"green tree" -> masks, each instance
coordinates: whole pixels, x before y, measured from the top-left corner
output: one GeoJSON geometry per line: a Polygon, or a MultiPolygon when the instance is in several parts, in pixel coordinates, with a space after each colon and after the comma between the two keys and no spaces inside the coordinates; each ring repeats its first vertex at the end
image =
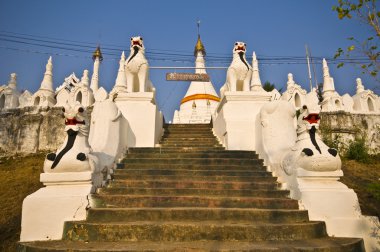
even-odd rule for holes
{"type": "Polygon", "coordinates": [[[316,90],[319,103],[321,103],[323,100],[323,83],[319,83],[317,86],[317,89],[316,90]]]}
{"type": "MultiPolygon", "coordinates": [[[[338,0],[338,5],[332,8],[337,14],[339,19],[353,19],[363,24],[371,30],[372,35],[362,41],[354,37],[347,38],[353,43],[345,49],[339,48],[333,58],[338,58],[344,56],[348,58],[355,55],[364,56],[366,60],[365,63],[360,62],[359,65],[363,73],[368,73],[380,83],[380,79],[378,74],[380,70],[380,65],[379,61],[380,53],[378,47],[380,36],[380,27],[379,22],[380,12],[376,10],[377,0],[338,0]]],[[[345,63],[339,63],[338,68],[343,66],[345,63]]]]}
{"type": "Polygon", "coordinates": [[[275,86],[276,85],[272,84],[268,81],[266,81],[263,86],[263,89],[268,92],[272,92],[270,91],[274,90],[275,86]]]}

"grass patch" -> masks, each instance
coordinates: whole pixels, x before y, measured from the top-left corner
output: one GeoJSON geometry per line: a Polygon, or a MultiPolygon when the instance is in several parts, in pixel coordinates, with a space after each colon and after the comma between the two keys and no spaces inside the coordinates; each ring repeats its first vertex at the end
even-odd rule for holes
{"type": "Polygon", "coordinates": [[[342,168],[344,175],[340,181],[347,185],[348,187],[353,189],[358,194],[359,202],[363,215],[371,215],[376,216],[380,218],[380,155],[374,156],[369,155],[364,163],[354,160],[342,159],[343,163],[342,168]]]}
{"type": "Polygon", "coordinates": [[[12,252],[16,251],[16,242],[19,241],[21,226],[21,219],[22,201],[26,196],[39,189],[42,185],[39,181],[39,176],[42,171],[43,163],[45,157],[45,153],[38,153],[25,156],[16,155],[12,157],[0,157],[0,177],[3,179],[0,185],[0,251],[7,251],[12,252]]]}
{"type": "Polygon", "coordinates": [[[358,161],[362,163],[369,163],[371,162],[373,158],[371,157],[370,156],[368,152],[368,148],[366,147],[364,138],[360,138],[362,139],[355,139],[357,140],[351,142],[349,145],[345,156],[347,159],[354,160],[358,161]]]}

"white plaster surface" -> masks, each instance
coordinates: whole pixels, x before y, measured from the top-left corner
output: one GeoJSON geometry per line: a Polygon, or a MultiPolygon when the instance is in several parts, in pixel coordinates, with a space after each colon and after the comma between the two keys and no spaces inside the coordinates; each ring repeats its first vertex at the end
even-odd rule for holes
{"type": "Polygon", "coordinates": [[[115,100],[116,105],[121,112],[123,116],[129,124],[133,139],[136,141],[130,145],[128,147],[154,147],[157,142],[161,136],[163,127],[163,123],[162,116],[158,110],[157,106],[154,102],[154,92],[134,92],[132,93],[125,93],[119,94],[115,100]]]}
{"type": "Polygon", "coordinates": [[[15,108],[19,106],[19,101],[20,93],[17,89],[17,77],[16,73],[12,73],[10,76],[10,81],[9,79],[8,85],[1,86],[0,89],[0,110],[5,109],[11,109],[15,108]]]}
{"type": "MultiPolygon", "coordinates": [[[[64,223],[66,221],[77,221],[86,219],[86,208],[89,204],[88,199],[89,194],[93,191],[93,187],[91,184],[91,175],[87,173],[87,178],[80,182],[88,184],[70,185],[68,181],[66,185],[62,185],[62,180],[58,178],[53,179],[57,181],[57,185],[53,185],[42,188],[24,199],[23,204],[20,242],[43,240],[58,240],[62,239],[64,223]]],[[[62,174],[48,174],[51,175],[64,175],[62,174]]],[[[52,180],[45,178],[45,180],[52,180]]]]}
{"type": "Polygon", "coordinates": [[[215,134],[228,150],[254,150],[256,143],[256,134],[255,129],[257,129],[256,124],[258,123],[257,116],[260,110],[261,106],[267,103],[271,100],[271,94],[267,92],[235,91],[236,92],[226,91],[217,109],[215,119],[213,120],[214,130],[215,134]]]}

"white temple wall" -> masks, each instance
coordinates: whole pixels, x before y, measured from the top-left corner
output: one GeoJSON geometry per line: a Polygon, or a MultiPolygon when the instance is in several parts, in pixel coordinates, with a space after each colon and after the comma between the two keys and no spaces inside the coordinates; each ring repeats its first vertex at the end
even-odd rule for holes
{"type": "MultiPolygon", "coordinates": [[[[24,107],[26,108],[11,109],[0,111],[0,150],[10,153],[20,152],[23,153],[33,153],[39,151],[55,150],[63,142],[63,138],[55,132],[63,131],[64,125],[60,107],[47,108],[31,107],[24,107]]],[[[355,136],[361,137],[363,135],[371,153],[380,153],[380,114],[359,113],[349,113],[341,111],[335,112],[321,112],[321,129],[327,137],[333,140],[336,139],[340,142],[343,148],[348,146],[349,142],[355,140],[355,136]]],[[[226,145],[227,138],[225,124],[221,123],[223,116],[219,113],[218,120],[214,119],[214,130],[220,141],[226,145]]],[[[135,141],[133,134],[129,134],[128,145],[133,146],[135,141]]],[[[161,138],[160,127],[158,124],[155,133],[156,139],[161,138]]],[[[158,112],[156,122],[162,122],[162,116],[158,112]]]]}
{"type": "Polygon", "coordinates": [[[374,154],[376,153],[380,153],[380,114],[357,114],[340,111],[341,112],[325,112],[321,113],[321,122],[320,127],[322,132],[323,132],[322,136],[339,144],[340,148],[340,152],[344,152],[344,151],[348,146],[350,142],[355,140],[356,137],[363,138],[363,137],[370,153],[374,154]]]}
{"type": "Polygon", "coordinates": [[[56,150],[63,142],[64,135],[56,133],[63,131],[64,127],[61,108],[51,108],[29,107],[8,110],[5,112],[0,112],[0,150],[9,154],[17,152],[20,153],[34,153],[38,151],[56,150]]]}
{"type": "Polygon", "coordinates": [[[6,95],[2,94],[0,96],[0,109],[6,108],[5,107],[5,96],[6,95]]]}

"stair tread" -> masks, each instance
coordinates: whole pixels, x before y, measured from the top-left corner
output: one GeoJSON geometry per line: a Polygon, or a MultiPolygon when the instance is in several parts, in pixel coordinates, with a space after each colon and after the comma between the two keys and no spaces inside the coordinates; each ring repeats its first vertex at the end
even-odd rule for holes
{"type": "Polygon", "coordinates": [[[175,176],[173,175],[182,176],[186,175],[203,176],[243,176],[266,177],[272,177],[272,174],[263,170],[264,171],[248,170],[210,170],[206,169],[202,170],[190,169],[144,169],[128,168],[116,170],[115,175],[126,175],[130,174],[147,175],[166,175],[171,176],[169,175],[175,176]]]}
{"type": "Polygon", "coordinates": [[[189,178],[189,176],[181,175],[147,175],[141,174],[143,175],[121,174],[116,174],[115,173],[114,178],[118,180],[127,179],[130,177],[135,179],[139,178],[142,180],[150,179],[154,179],[157,181],[167,181],[180,180],[184,182],[189,182],[193,181],[189,179],[201,180],[204,179],[209,179],[215,181],[242,181],[252,180],[252,181],[256,180],[271,181],[275,182],[276,178],[268,176],[267,177],[251,176],[226,176],[222,175],[202,176],[193,176],[189,178]]]}
{"type": "Polygon", "coordinates": [[[245,200],[250,200],[254,201],[261,200],[265,201],[268,200],[287,201],[294,201],[293,199],[282,197],[261,197],[239,196],[213,196],[205,195],[207,196],[191,195],[173,195],[137,195],[139,194],[133,195],[118,194],[106,195],[102,195],[98,194],[93,196],[94,198],[101,197],[113,197],[134,198],[156,198],[187,199],[207,199],[224,200],[222,199],[231,200],[240,200],[238,199],[242,198],[245,200]]]}
{"type": "Polygon", "coordinates": [[[292,226],[310,226],[324,224],[324,221],[314,221],[291,223],[277,223],[263,222],[239,221],[225,220],[222,222],[218,220],[211,220],[213,221],[205,220],[188,220],[174,221],[167,220],[163,221],[122,221],[106,223],[97,222],[89,221],[66,221],[71,222],[76,224],[77,226],[81,225],[102,226],[129,226],[134,225],[139,226],[154,225],[163,226],[167,225],[168,226],[172,225],[177,226],[204,226],[223,227],[227,226],[236,227],[241,226],[248,227],[246,226],[252,227],[273,226],[271,227],[292,226]]]}
{"type": "Polygon", "coordinates": [[[362,246],[362,240],[358,238],[335,238],[328,237],[324,238],[288,241],[251,242],[241,241],[204,241],[182,242],[153,242],[149,241],[137,242],[124,242],[120,241],[116,242],[97,242],[67,241],[43,241],[29,242],[21,243],[32,248],[39,248],[52,249],[51,251],[110,251],[249,251],[284,251],[292,249],[298,251],[311,251],[307,249],[320,249],[320,251],[326,251],[325,249],[332,249],[327,251],[332,252],[353,252],[362,246]]]}
{"type": "Polygon", "coordinates": [[[208,208],[200,207],[179,207],[175,208],[167,207],[140,207],[122,208],[124,207],[116,208],[98,207],[96,208],[91,208],[90,211],[116,211],[114,212],[121,211],[186,211],[190,210],[203,211],[225,211],[232,212],[230,211],[247,212],[283,212],[287,213],[296,212],[296,213],[301,212],[307,212],[307,210],[291,209],[274,209],[268,208],[268,209],[246,208],[234,208],[212,207],[206,207],[208,208]]]}
{"type": "MultiPolygon", "coordinates": [[[[210,188],[180,188],[166,187],[162,187],[158,188],[154,187],[149,188],[149,187],[142,188],[138,187],[133,187],[121,186],[119,187],[111,187],[113,190],[113,188],[120,189],[136,189],[155,190],[210,190],[210,188]]],[[[251,190],[247,189],[224,189],[220,191],[238,191],[236,192],[244,191],[251,192],[249,191],[262,192],[290,192],[286,190],[267,189],[255,189],[251,190]]],[[[110,188],[108,188],[103,188],[100,190],[106,190],[110,188]]]]}

